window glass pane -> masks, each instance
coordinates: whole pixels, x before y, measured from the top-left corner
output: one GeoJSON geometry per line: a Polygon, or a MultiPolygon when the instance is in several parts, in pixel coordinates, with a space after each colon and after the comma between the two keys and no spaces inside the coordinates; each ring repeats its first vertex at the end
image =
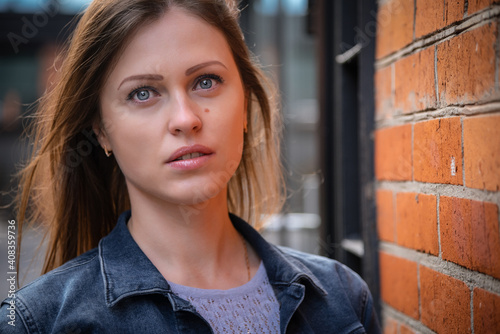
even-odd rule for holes
{"type": "Polygon", "coordinates": [[[38,12],[43,11],[48,7],[49,3],[58,3],[58,5],[51,5],[53,6],[57,6],[59,13],[66,14],[74,14],[82,11],[89,5],[92,0],[61,0],[57,1],[51,0],[0,0],[0,12],[13,11],[19,13],[34,13],[38,12]]]}
{"type": "Polygon", "coordinates": [[[260,0],[255,2],[254,3],[254,9],[258,14],[268,16],[276,16],[281,9],[286,15],[291,16],[299,16],[306,15],[308,7],[308,0],[260,0]]]}
{"type": "Polygon", "coordinates": [[[46,4],[47,0],[0,0],[0,11],[11,11],[23,13],[29,13],[38,11],[46,4]]]}
{"type": "Polygon", "coordinates": [[[281,100],[281,107],[285,124],[285,130],[282,143],[282,156],[286,171],[287,185],[289,192],[286,205],[282,213],[276,216],[263,232],[264,236],[275,243],[312,253],[331,253],[329,243],[321,243],[319,231],[320,220],[319,197],[319,187],[322,179],[319,174],[318,121],[319,110],[317,101],[316,50],[314,37],[307,33],[307,20],[308,0],[261,0],[249,2],[253,5],[242,12],[247,16],[244,30],[247,34],[246,39],[253,52],[257,55],[267,74],[278,84],[281,100]]]}
{"type": "Polygon", "coordinates": [[[90,4],[92,0],[60,0],[59,2],[61,5],[61,12],[65,13],[70,14],[78,13],[82,11],[90,4]]]}
{"type": "Polygon", "coordinates": [[[300,15],[306,15],[308,7],[308,0],[282,0],[283,4],[282,5],[286,14],[290,16],[300,15]]]}
{"type": "Polygon", "coordinates": [[[281,0],[259,0],[254,3],[254,9],[257,13],[261,15],[272,16],[277,15],[279,7],[279,1],[281,0]]]}

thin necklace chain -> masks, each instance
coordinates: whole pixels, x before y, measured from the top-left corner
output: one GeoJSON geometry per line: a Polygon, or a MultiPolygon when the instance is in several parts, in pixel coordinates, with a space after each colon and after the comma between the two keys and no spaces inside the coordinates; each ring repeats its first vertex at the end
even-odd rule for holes
{"type": "Polygon", "coordinates": [[[240,237],[242,241],[244,249],[245,257],[245,259],[247,270],[248,281],[250,281],[251,277],[250,269],[249,258],[247,246],[245,239],[240,234],[240,237]]]}

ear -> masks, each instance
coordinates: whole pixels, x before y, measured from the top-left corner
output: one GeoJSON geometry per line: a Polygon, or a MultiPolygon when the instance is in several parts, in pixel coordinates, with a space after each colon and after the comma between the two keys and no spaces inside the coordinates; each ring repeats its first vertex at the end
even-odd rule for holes
{"type": "Polygon", "coordinates": [[[102,149],[106,151],[107,150],[112,151],[111,143],[110,143],[102,122],[99,120],[97,120],[93,122],[92,128],[102,149]]]}
{"type": "Polygon", "coordinates": [[[248,111],[249,93],[247,92],[245,93],[244,110],[244,124],[245,128],[247,127],[248,123],[248,111]]]}

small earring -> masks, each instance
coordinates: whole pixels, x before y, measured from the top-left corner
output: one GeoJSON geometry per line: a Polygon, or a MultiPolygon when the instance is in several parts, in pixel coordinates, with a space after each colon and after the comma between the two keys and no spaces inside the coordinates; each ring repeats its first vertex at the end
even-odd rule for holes
{"type": "Polygon", "coordinates": [[[112,155],[112,151],[108,151],[106,146],[104,146],[104,151],[107,157],[110,157],[112,155]]]}

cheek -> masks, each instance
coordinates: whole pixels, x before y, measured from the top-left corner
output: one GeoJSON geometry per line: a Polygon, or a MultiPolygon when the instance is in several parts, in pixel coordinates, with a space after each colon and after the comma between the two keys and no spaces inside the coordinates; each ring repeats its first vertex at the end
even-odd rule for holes
{"type": "Polygon", "coordinates": [[[114,106],[109,103],[105,103],[102,107],[102,124],[104,128],[109,141],[113,144],[117,141],[113,139],[116,137],[119,137],[123,129],[127,127],[128,120],[128,116],[123,112],[121,112],[119,107],[114,106]]]}
{"type": "Polygon", "coordinates": [[[155,131],[147,124],[140,124],[130,116],[118,118],[108,118],[106,130],[108,138],[117,161],[123,171],[139,166],[141,161],[146,161],[155,147],[153,143],[157,142],[154,135],[155,131]]]}
{"type": "Polygon", "coordinates": [[[232,130],[227,132],[225,140],[223,141],[227,143],[228,151],[228,159],[229,169],[231,169],[233,165],[238,165],[241,159],[243,151],[244,143],[243,117],[243,116],[239,115],[232,120],[232,124],[228,124],[228,128],[232,130]]]}
{"type": "Polygon", "coordinates": [[[133,138],[142,137],[150,132],[148,123],[144,121],[144,117],[141,118],[139,113],[131,113],[127,108],[116,103],[114,104],[110,103],[104,106],[103,105],[102,117],[102,121],[110,142],[115,146],[119,146],[123,142],[134,142],[133,138]]]}
{"type": "Polygon", "coordinates": [[[239,132],[243,130],[245,116],[246,112],[245,105],[245,100],[242,91],[236,90],[231,92],[224,102],[223,116],[228,124],[226,125],[239,132]]]}
{"type": "Polygon", "coordinates": [[[112,142],[114,149],[115,147],[116,154],[120,155],[136,157],[141,156],[146,156],[151,152],[156,149],[161,140],[155,135],[153,129],[151,129],[135,125],[137,126],[123,127],[116,131],[112,137],[112,142]]]}
{"type": "Polygon", "coordinates": [[[152,145],[153,141],[148,136],[148,134],[141,131],[134,130],[129,132],[123,131],[116,132],[113,138],[113,154],[120,169],[124,175],[127,182],[140,183],[151,178],[158,174],[154,170],[158,165],[158,161],[156,150],[157,146],[152,145]],[[139,182],[138,180],[144,180],[139,182]]]}

